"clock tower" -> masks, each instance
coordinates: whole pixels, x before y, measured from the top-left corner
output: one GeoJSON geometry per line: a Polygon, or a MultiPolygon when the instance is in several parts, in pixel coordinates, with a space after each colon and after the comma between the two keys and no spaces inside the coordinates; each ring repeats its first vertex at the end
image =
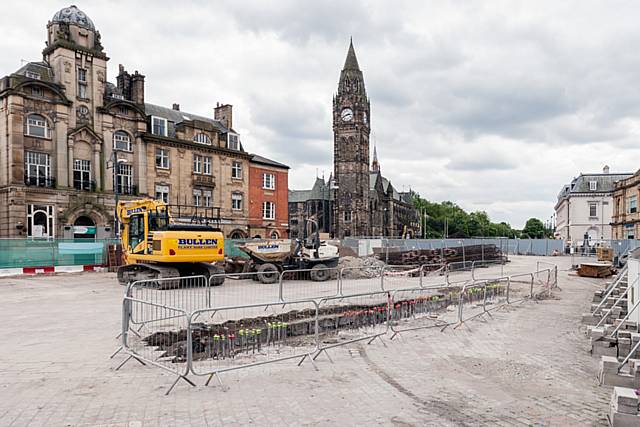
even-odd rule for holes
{"type": "Polygon", "coordinates": [[[347,236],[367,236],[371,234],[369,195],[370,188],[369,147],[370,121],[370,105],[367,96],[362,72],[359,67],[352,41],[351,40],[345,63],[340,75],[337,94],[333,97],[334,164],[334,173],[336,189],[335,195],[333,228],[338,239],[347,236]]]}

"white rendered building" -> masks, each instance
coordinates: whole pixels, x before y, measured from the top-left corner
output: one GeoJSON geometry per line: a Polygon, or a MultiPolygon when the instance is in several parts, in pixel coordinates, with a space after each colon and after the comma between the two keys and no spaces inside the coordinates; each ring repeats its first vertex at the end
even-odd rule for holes
{"type": "Polygon", "coordinates": [[[558,196],[558,200],[555,206],[556,221],[555,238],[564,240],[568,243],[579,244],[586,239],[593,241],[598,240],[608,240],[612,238],[613,191],[615,182],[630,177],[631,173],[609,174],[609,166],[604,166],[603,173],[591,174],[581,174],[563,187],[558,196]]]}

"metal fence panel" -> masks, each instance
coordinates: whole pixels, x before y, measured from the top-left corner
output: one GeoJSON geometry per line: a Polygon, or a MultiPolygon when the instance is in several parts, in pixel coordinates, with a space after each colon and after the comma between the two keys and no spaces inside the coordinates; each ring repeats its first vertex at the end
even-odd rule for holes
{"type": "Polygon", "coordinates": [[[313,300],[282,303],[281,301],[264,304],[243,304],[235,306],[210,308],[194,311],[191,316],[189,332],[193,346],[191,372],[195,375],[212,377],[222,372],[293,359],[300,359],[300,363],[317,352],[318,320],[318,304],[313,300]]]}
{"type": "Polygon", "coordinates": [[[207,278],[203,276],[182,277],[142,280],[130,283],[126,290],[126,296],[134,301],[141,301],[145,303],[132,302],[130,308],[130,320],[136,329],[146,324],[165,320],[162,316],[170,312],[162,307],[170,307],[180,311],[191,311],[211,306],[211,296],[207,278]]]}
{"type": "Polygon", "coordinates": [[[318,351],[314,357],[314,359],[327,350],[352,343],[366,340],[370,342],[386,334],[388,330],[388,324],[389,304],[391,300],[390,292],[379,291],[360,294],[348,295],[321,299],[318,306],[320,312],[318,331],[318,351]]]}
{"type": "Polygon", "coordinates": [[[351,267],[341,268],[339,272],[339,295],[349,295],[360,294],[370,292],[382,291],[384,288],[383,282],[382,267],[375,265],[370,266],[358,267],[351,267]]]}
{"type": "Polygon", "coordinates": [[[123,353],[129,356],[116,369],[120,369],[126,362],[133,358],[141,363],[154,365],[167,371],[177,376],[175,381],[168,390],[167,395],[181,378],[193,386],[195,385],[188,379],[191,344],[188,332],[189,315],[183,310],[125,296],[123,306],[122,345],[123,353]],[[135,331],[130,323],[134,316],[128,314],[133,310],[154,317],[144,317],[144,320],[135,331]]]}
{"type": "Polygon", "coordinates": [[[281,301],[293,301],[307,299],[319,299],[338,295],[340,290],[339,283],[339,276],[340,270],[337,268],[325,268],[318,269],[307,269],[291,271],[285,271],[280,275],[279,280],[281,291],[281,301]]]}
{"type": "Polygon", "coordinates": [[[218,282],[222,276],[225,283],[221,286],[210,286],[211,301],[211,305],[203,308],[233,306],[247,304],[259,304],[272,302],[281,300],[280,273],[276,271],[268,274],[255,272],[224,274],[211,276],[210,283],[218,282]],[[264,283],[260,281],[261,275],[264,280],[271,283],[264,283]]]}

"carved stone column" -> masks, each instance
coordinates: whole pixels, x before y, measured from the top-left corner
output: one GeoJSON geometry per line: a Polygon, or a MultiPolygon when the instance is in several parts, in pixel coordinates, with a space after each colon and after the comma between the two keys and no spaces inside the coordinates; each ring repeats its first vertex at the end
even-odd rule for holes
{"type": "Polygon", "coordinates": [[[69,138],[67,143],[68,147],[68,156],[67,154],[68,160],[68,186],[73,188],[74,184],[73,178],[74,160],[74,153],[73,149],[74,145],[74,142],[72,138],[69,138]]]}
{"type": "Polygon", "coordinates": [[[99,191],[102,189],[101,180],[101,174],[102,170],[101,166],[101,148],[100,144],[94,144],[93,149],[94,158],[93,163],[94,164],[93,169],[94,178],[96,185],[96,190],[99,191]]]}

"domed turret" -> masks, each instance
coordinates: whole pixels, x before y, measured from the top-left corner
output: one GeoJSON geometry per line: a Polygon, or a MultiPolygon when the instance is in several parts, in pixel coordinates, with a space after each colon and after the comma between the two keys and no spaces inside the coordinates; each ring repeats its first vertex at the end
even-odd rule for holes
{"type": "Polygon", "coordinates": [[[60,23],[73,24],[83,28],[95,31],[95,27],[92,21],[85,13],[78,9],[75,5],[71,5],[56,12],[52,19],[51,23],[60,23]]]}

